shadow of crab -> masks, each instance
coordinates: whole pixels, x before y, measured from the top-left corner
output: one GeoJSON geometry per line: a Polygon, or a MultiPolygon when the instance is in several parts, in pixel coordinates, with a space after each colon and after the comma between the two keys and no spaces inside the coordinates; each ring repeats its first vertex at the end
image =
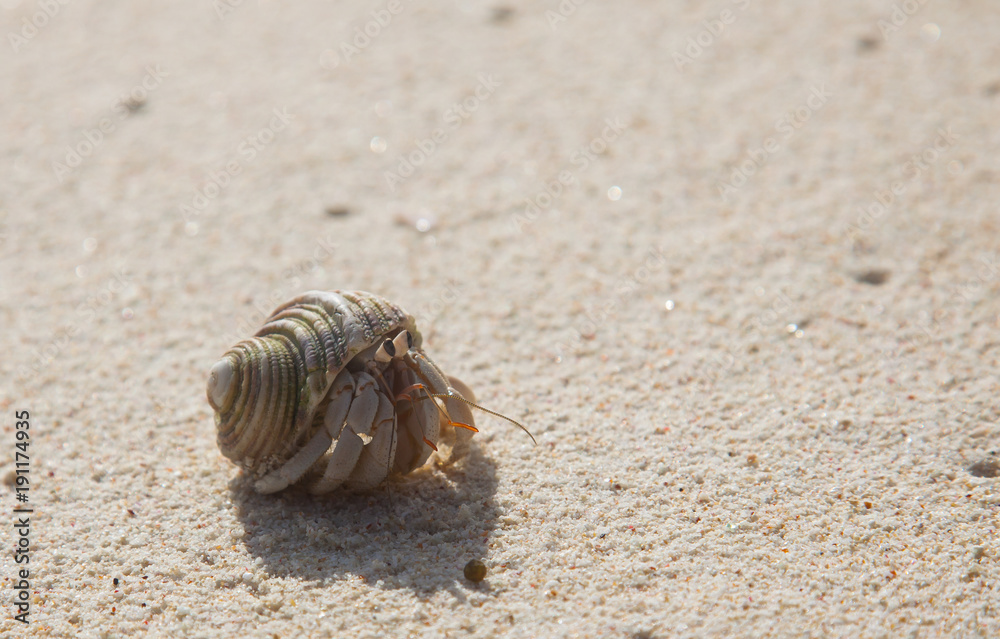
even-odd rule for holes
{"type": "Polygon", "coordinates": [[[457,593],[456,584],[471,586],[463,577],[463,568],[470,559],[485,560],[490,535],[496,526],[498,510],[494,497],[497,489],[496,467],[474,443],[466,459],[445,469],[423,468],[400,478],[393,478],[375,490],[362,492],[339,490],[317,497],[295,487],[274,495],[255,494],[248,478],[242,473],[230,482],[232,498],[245,531],[244,544],[253,556],[263,559],[265,571],[272,576],[313,581],[359,579],[377,587],[432,592],[443,588],[457,593]]]}

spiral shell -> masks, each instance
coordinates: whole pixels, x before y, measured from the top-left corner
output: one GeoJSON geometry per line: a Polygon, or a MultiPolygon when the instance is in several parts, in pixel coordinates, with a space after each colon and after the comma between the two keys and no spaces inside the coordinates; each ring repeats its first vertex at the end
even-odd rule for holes
{"type": "Polygon", "coordinates": [[[422,338],[411,315],[384,298],[367,292],[309,291],[278,307],[254,336],[235,345],[211,368],[206,395],[215,413],[219,450],[253,477],[258,492],[274,492],[302,480],[314,492],[326,492],[342,484],[368,488],[380,484],[391,471],[407,473],[425,463],[435,450],[439,461],[450,461],[466,454],[475,427],[467,402],[475,401],[470,390],[458,380],[446,377],[421,349],[422,338]],[[444,396],[439,403],[431,394],[444,396]]]}

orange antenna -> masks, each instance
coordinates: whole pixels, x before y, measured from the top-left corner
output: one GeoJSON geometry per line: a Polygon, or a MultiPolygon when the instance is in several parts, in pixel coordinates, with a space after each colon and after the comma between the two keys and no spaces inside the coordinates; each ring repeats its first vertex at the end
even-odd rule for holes
{"type": "Polygon", "coordinates": [[[515,425],[527,434],[531,439],[533,444],[537,445],[535,438],[527,428],[518,422],[497,412],[487,409],[456,394],[433,394],[429,395],[436,398],[455,399],[487,413],[505,420],[515,425]]]}

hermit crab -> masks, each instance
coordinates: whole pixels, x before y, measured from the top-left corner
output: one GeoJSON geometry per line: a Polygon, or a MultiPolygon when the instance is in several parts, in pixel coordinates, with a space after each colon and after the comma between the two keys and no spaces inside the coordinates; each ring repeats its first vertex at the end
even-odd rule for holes
{"type": "Polygon", "coordinates": [[[405,474],[425,464],[432,457],[446,464],[467,454],[476,428],[471,410],[473,406],[527,429],[515,421],[476,405],[472,391],[460,380],[445,375],[421,349],[422,339],[413,318],[398,306],[377,295],[359,291],[309,291],[278,307],[254,336],[235,345],[211,368],[206,395],[215,413],[218,444],[222,453],[250,474],[259,493],[274,493],[301,481],[312,493],[324,493],[343,485],[356,488],[374,488],[392,472],[405,474]]]}

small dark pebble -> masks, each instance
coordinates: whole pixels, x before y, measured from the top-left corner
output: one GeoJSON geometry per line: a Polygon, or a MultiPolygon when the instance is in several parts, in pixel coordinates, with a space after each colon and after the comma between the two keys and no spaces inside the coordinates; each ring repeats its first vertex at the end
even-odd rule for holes
{"type": "Polygon", "coordinates": [[[514,16],[514,10],[512,7],[504,6],[498,6],[493,8],[491,18],[492,22],[498,24],[507,22],[514,16]]]}
{"type": "Polygon", "coordinates": [[[122,103],[130,113],[134,113],[140,110],[144,107],[146,103],[146,99],[136,99],[130,98],[122,103]]]}
{"type": "Polygon", "coordinates": [[[350,213],[350,209],[345,206],[328,206],[325,210],[326,215],[333,217],[347,217],[350,213]]]}
{"type": "Polygon", "coordinates": [[[968,467],[969,472],[975,477],[990,478],[994,478],[1000,476],[1000,460],[994,457],[989,457],[973,464],[968,467]]]}
{"type": "Polygon", "coordinates": [[[119,580],[118,578],[114,578],[113,580],[113,584],[116,586],[120,585],[119,584],[119,580]]]}
{"type": "Polygon", "coordinates": [[[473,560],[469,561],[464,568],[464,575],[467,580],[478,583],[484,580],[487,573],[487,569],[484,563],[479,560],[473,560]]]}
{"type": "Polygon", "coordinates": [[[890,273],[889,271],[881,269],[873,269],[857,274],[855,277],[856,281],[863,283],[874,285],[880,285],[884,283],[888,280],[890,273]]]}
{"type": "Polygon", "coordinates": [[[880,40],[872,36],[865,36],[857,39],[857,47],[859,51],[870,51],[878,48],[881,43],[880,40]]]}

